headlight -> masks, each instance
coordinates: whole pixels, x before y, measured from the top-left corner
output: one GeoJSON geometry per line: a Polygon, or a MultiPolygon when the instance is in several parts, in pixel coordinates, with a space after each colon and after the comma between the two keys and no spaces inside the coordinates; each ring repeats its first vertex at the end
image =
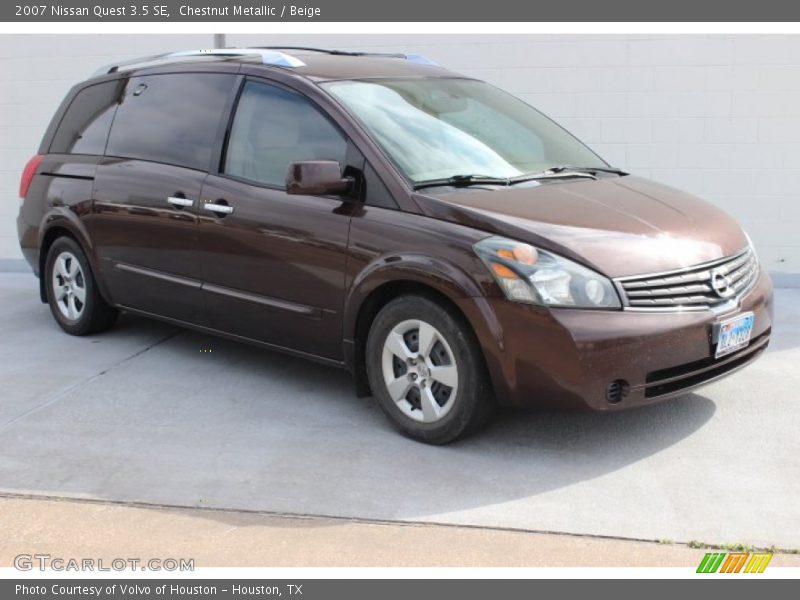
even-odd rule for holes
{"type": "Polygon", "coordinates": [[[561,306],[587,308],[620,308],[621,304],[615,288],[609,279],[583,266],[548,251],[538,249],[528,244],[501,237],[490,237],[475,244],[474,249],[489,269],[509,300],[552,306],[561,306]]]}

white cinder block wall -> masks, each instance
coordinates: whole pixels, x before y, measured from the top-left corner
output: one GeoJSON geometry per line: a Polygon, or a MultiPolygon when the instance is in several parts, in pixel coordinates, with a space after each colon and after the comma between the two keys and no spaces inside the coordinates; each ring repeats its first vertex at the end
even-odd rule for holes
{"type": "MultiPolygon", "coordinates": [[[[800,36],[554,35],[501,36],[425,35],[236,35],[227,35],[227,45],[305,45],[391,52],[420,52],[454,70],[487,80],[511,91],[560,122],[617,167],[690,191],[714,202],[737,217],[749,231],[766,266],[773,272],[800,273],[800,36]]],[[[17,180],[25,161],[34,152],[52,111],[70,84],[98,66],[118,58],[169,49],[211,46],[211,36],[154,36],[0,36],[0,156],[0,258],[17,257],[15,225],[17,180]]]]}

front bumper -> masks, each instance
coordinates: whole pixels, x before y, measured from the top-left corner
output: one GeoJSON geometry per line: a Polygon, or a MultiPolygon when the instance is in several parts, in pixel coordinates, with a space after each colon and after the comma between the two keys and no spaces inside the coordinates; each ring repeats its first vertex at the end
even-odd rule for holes
{"type": "Polygon", "coordinates": [[[484,304],[462,300],[459,305],[476,328],[499,403],[507,405],[600,410],[617,410],[648,404],[684,393],[728,374],[752,361],[765,350],[769,341],[773,318],[772,285],[768,275],[762,271],[756,283],[742,299],[735,311],[718,316],[709,310],[690,312],[654,312],[551,309],[511,302],[498,298],[481,299],[484,304]],[[749,347],[714,360],[713,325],[740,312],[753,311],[755,318],[749,347]],[[608,390],[612,382],[622,382],[622,396],[609,401],[608,390]]]}

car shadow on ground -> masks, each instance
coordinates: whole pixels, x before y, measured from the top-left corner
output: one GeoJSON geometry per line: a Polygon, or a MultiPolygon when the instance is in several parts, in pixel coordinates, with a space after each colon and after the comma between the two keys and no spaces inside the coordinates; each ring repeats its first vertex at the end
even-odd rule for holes
{"type": "MultiPolygon", "coordinates": [[[[19,421],[0,435],[0,481],[3,490],[186,506],[387,519],[415,520],[523,499],[609,474],[675,445],[702,427],[714,415],[715,403],[699,393],[644,408],[609,414],[502,409],[483,432],[445,447],[435,447],[409,440],[394,432],[371,398],[357,398],[348,373],[279,353],[164,325],[160,342],[64,395],[62,399],[19,421]]],[[[101,336],[76,339],[76,354],[81,344],[112,343],[114,336],[134,331],[148,322],[125,315],[114,330],[101,336]]]]}

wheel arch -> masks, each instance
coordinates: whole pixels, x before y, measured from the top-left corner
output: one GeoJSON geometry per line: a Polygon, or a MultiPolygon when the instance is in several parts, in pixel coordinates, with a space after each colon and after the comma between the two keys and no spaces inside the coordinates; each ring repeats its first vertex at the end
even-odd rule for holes
{"type": "Polygon", "coordinates": [[[379,311],[391,300],[404,295],[415,295],[424,297],[442,306],[463,324],[479,350],[485,366],[486,358],[484,350],[479,341],[477,327],[485,327],[484,323],[475,323],[459,306],[458,299],[471,298],[481,300],[484,295],[480,285],[461,270],[451,265],[434,263],[429,257],[407,257],[401,261],[384,263],[362,272],[362,276],[354,282],[347,299],[343,328],[346,362],[356,379],[357,394],[363,397],[371,394],[366,374],[365,353],[366,339],[371,326],[379,311]]]}
{"type": "Polygon", "coordinates": [[[44,303],[48,303],[45,270],[48,253],[54,242],[61,237],[67,237],[76,242],[83,252],[89,263],[95,283],[97,288],[104,300],[109,301],[109,297],[102,278],[98,277],[99,269],[88,234],[79,222],[75,223],[73,219],[60,215],[52,215],[40,230],[39,252],[38,263],[40,276],[39,281],[40,300],[44,303]]]}

